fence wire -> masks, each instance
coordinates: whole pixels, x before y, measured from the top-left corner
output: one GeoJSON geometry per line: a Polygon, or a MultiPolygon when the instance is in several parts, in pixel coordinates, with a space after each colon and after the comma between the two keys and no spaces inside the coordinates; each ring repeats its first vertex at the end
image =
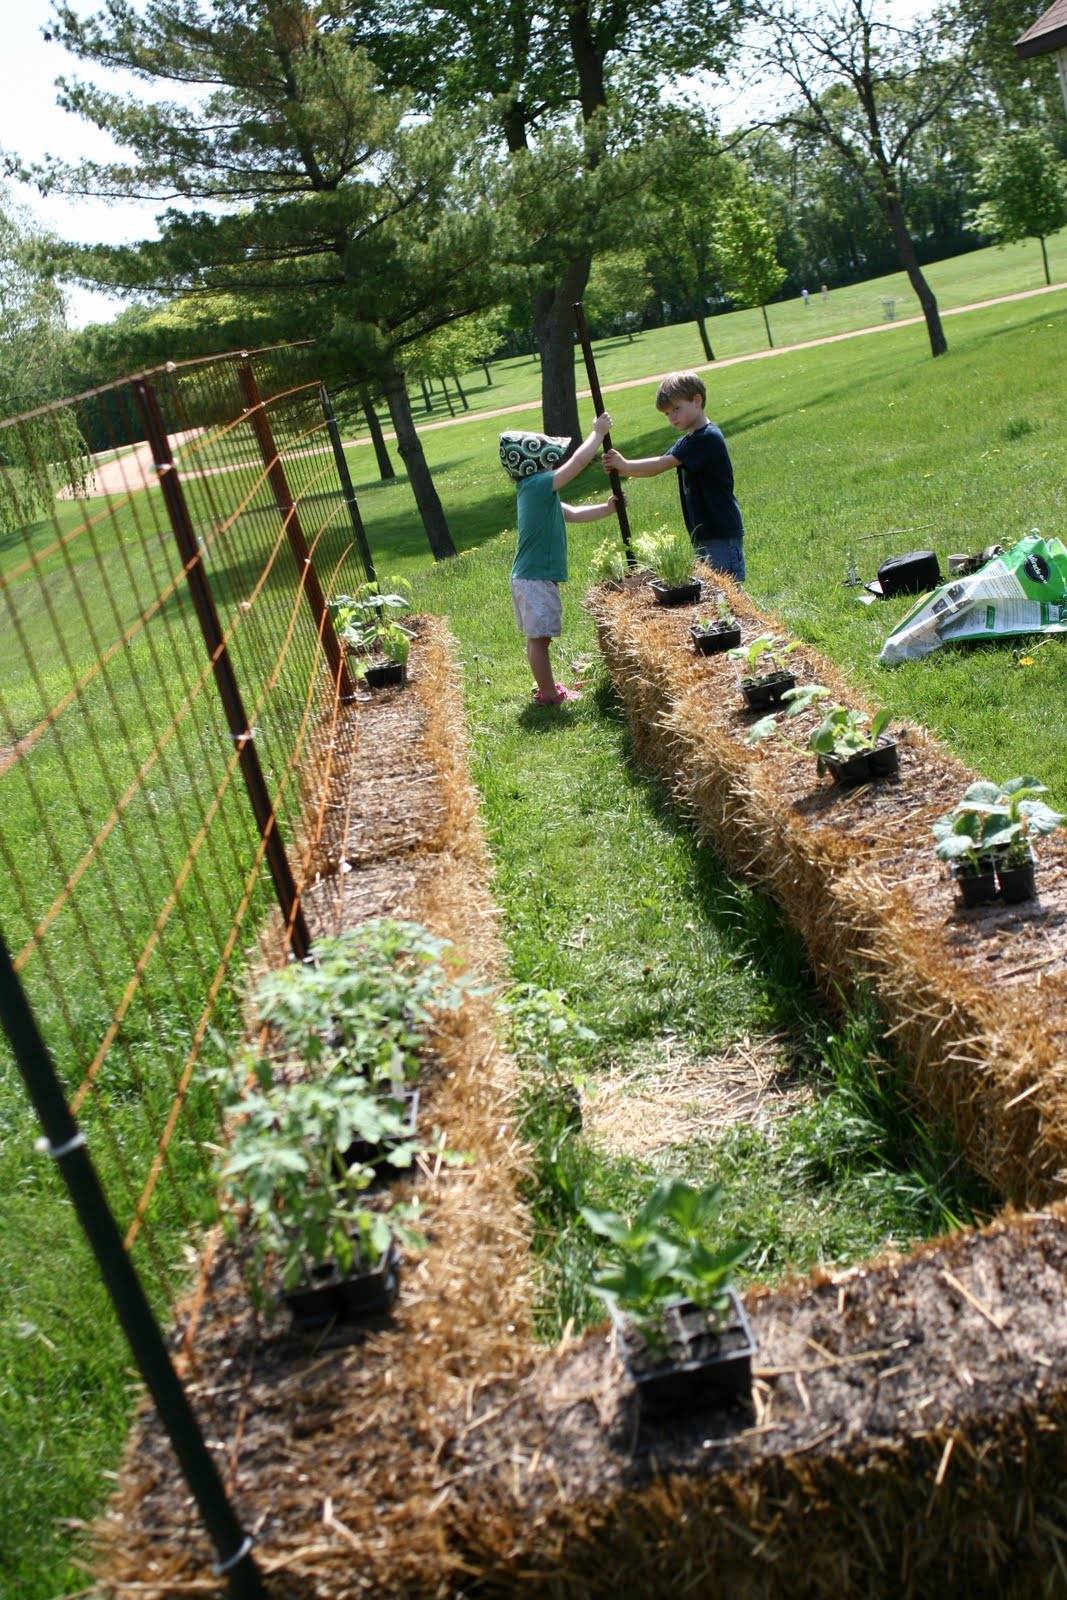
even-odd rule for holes
{"type": "MultiPolygon", "coordinates": [[[[357,513],[340,480],[327,396],[314,377],[312,351],[291,347],[167,368],[0,425],[0,926],[21,984],[90,1148],[125,1246],[162,1321],[173,1325],[188,1284],[188,1240],[213,1207],[212,1142],[219,1124],[213,1074],[240,1031],[240,978],[278,889],[278,843],[298,900],[320,862],[320,837],[337,771],[346,671],[320,596],[351,591],[372,574],[357,513]],[[224,666],[237,686],[252,738],[242,739],[218,690],[224,666]],[[252,753],[261,773],[267,824],[255,815],[247,784],[252,753]],[[201,610],[214,606],[220,640],[209,657],[201,610]],[[175,534],[175,507],[184,505],[192,545],[183,553],[175,534]],[[209,599],[198,603],[189,585],[200,573],[209,599]]],[[[0,1204],[24,1184],[32,1118],[0,1039],[0,1204]]],[[[19,1351],[2,1329],[38,1327],[47,1341],[55,1308],[34,1304],[34,1286],[11,1255],[0,1278],[0,1340],[17,1388],[19,1351]]],[[[75,1435],[78,1417],[43,1417],[45,1467],[75,1435]]],[[[66,1216],[47,1242],[60,1258],[79,1254],[73,1224],[66,1216]]],[[[290,915],[286,932],[298,953],[299,922],[290,915]]],[[[195,1351],[182,1354],[195,1378],[195,1351]]]]}

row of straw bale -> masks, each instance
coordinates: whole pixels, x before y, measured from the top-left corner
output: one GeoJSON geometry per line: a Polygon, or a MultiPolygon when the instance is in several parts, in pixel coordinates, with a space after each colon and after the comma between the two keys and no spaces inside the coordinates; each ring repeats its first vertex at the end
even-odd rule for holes
{"type": "MultiPolygon", "coordinates": [[[[1042,842],[1039,902],[961,916],[932,844],[931,823],[957,800],[974,775],[921,728],[899,728],[900,778],[848,792],[817,776],[814,759],[800,747],[819,713],[797,718],[784,738],[751,747],[743,739],[754,716],[744,710],[738,690],[739,667],[724,656],[697,657],[687,635],[694,613],[656,607],[646,585],[633,582],[595,590],[589,601],[609,670],[628,715],[637,757],[663,777],[700,832],[735,870],[772,893],[802,937],[818,978],[831,993],[865,985],[873,991],[926,1113],[950,1124],[968,1160],[1005,1198],[1030,1206],[1067,1194],[1067,848],[1058,836],[1042,842]]],[[[844,704],[871,707],[816,650],[804,646],[789,659],[799,681],[823,682],[844,704]]],[[[744,644],[761,631],[783,631],[727,579],[718,580],[738,614],[744,644]]]]}

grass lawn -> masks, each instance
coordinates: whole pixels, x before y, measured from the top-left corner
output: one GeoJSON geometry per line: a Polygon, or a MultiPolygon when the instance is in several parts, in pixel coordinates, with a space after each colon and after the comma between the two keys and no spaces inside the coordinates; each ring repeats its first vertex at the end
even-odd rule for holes
{"type": "MultiPolygon", "coordinates": [[[[911,1117],[873,1017],[862,1011],[832,1021],[773,906],[728,879],[629,762],[627,736],[594,662],[583,702],[561,718],[535,712],[507,591],[515,497],[496,460],[497,421],[480,419],[426,434],[426,447],[462,558],[433,568],[406,483],[379,484],[368,450],[349,457],[380,573],[412,576],[422,605],[448,613],[464,659],[474,750],[515,983],[532,986],[514,1018],[537,1166],[530,1193],[544,1259],[542,1325],[547,1335],[593,1312],[584,1284],[592,1246],[574,1211],[578,1199],[628,1205],[663,1164],[724,1186],[724,1225],[757,1241],[746,1270],[765,1278],[820,1260],[847,1261],[984,1211],[991,1202],[959,1170],[943,1138],[911,1117]],[[733,1062],[746,1052],[777,1052],[801,1091],[788,1116],[668,1147],[650,1161],[639,1144],[606,1152],[573,1130],[565,1087],[579,1079],[592,1106],[606,1083],[653,1073],[668,1051],[675,1060],[733,1062]]],[[[948,356],[932,362],[921,326],[710,372],[710,413],[727,431],[746,523],[750,591],[896,712],[923,721],[973,765],[994,778],[1032,770],[1067,800],[1065,663],[1059,640],[1039,646],[1027,667],[1011,644],[946,653],[890,673],[876,667],[877,648],[908,602],[861,607],[843,584],[850,550],[867,576],[887,553],[929,544],[941,555],[1017,538],[1032,527],[1063,535],[1067,508],[1060,439],[1067,383],[1067,291],[950,320],[948,356]]],[[[8,1069],[0,1079],[0,1448],[0,1594],[47,1600],[81,1583],[60,1518],[91,1515],[117,1459],[128,1402],[127,1362],[50,1175],[26,1157],[35,1130],[8,1069]]],[[[930,271],[946,304],[1015,288],[1028,248],[972,255],[930,271]]],[[[624,339],[602,353],[604,381],[621,381],[699,358],[692,328],[624,339]]],[[[579,607],[590,553],[612,524],[574,527],[562,660],[594,656],[592,629],[579,607]]],[[[616,442],[629,455],[660,451],[671,435],[652,407],[653,383],[612,396],[616,442]]],[[[82,593],[60,562],[50,575],[74,658],[92,650],[91,622],[103,602],[86,565],[82,593]]],[[[677,517],[676,484],[663,478],[632,484],[630,515],[637,530],[677,517]]],[[[827,306],[772,308],[772,325],[845,313],[845,296],[879,300],[880,284],[834,292],[827,306]]],[[[7,702],[31,719],[39,691],[20,677],[11,635],[0,640],[7,702]]],[[[536,369],[527,361],[480,398],[492,404],[536,400],[536,369]]],[[[68,964],[91,1011],[95,971],[71,935],[68,964]]],[[[166,1077],[169,1066],[147,1026],[137,1044],[144,1071],[166,1077]]],[[[575,501],[605,494],[604,476],[593,467],[570,493],[575,501]]],[[[143,1157],[145,1129],[133,1114],[123,1132],[131,1157],[143,1157]]],[[[120,610],[136,596],[123,578],[115,589],[120,610]]]]}
{"type": "MultiPolygon", "coordinates": [[[[874,326],[888,320],[887,300],[897,321],[919,314],[919,307],[904,272],[832,290],[823,303],[813,282],[810,304],[805,308],[799,296],[770,305],[767,313],[776,347],[874,326]]],[[[1039,288],[1045,284],[1038,242],[1027,241],[1003,247],[993,246],[931,264],[923,269],[943,311],[995,297],[1039,288]]],[[[705,359],[696,324],[692,322],[639,332],[631,341],[624,335],[595,341],[594,348],[601,385],[627,381],[634,377],[703,365],[705,359]]],[[[480,367],[461,377],[462,385],[472,411],[526,404],[538,405],[539,367],[535,355],[494,361],[490,366],[493,383],[489,386],[480,367]]],[[[709,335],[717,360],[764,350],[768,348],[762,315],[758,307],[715,315],[708,320],[709,335]]],[[[1053,283],[1067,281],[1067,229],[1048,240],[1049,262],[1053,283]]],[[[439,389],[435,389],[430,412],[426,411],[418,387],[413,385],[412,402],[416,423],[449,419],[449,411],[439,389]]],[[[575,348],[579,390],[588,387],[581,352],[575,348]]],[[[951,350],[960,324],[957,317],[948,318],[945,329],[951,350]]],[[[365,433],[362,423],[347,431],[354,436],[365,433]]],[[[464,415],[453,392],[456,414],[464,415]]]]}

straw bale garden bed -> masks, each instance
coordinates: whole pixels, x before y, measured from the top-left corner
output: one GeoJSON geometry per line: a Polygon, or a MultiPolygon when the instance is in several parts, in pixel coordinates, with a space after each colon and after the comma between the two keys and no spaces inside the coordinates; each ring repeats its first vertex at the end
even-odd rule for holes
{"type": "MultiPolygon", "coordinates": [[[[766,1596],[1067,1594],[1066,1386],[1067,1339],[1063,1002],[1067,876],[1062,844],[1044,848],[1039,901],[958,916],[928,844],[929,822],[955,800],[968,774],[918,729],[904,730],[898,781],[844,793],[784,743],[746,747],[732,663],[692,652],[685,615],[655,610],[645,588],[631,583],[593,595],[599,638],[641,757],[667,778],[684,808],[735,868],[773,886],[828,988],[870,984],[913,1069],[917,1096],[952,1125],[969,1161],[1012,1204],[995,1223],[858,1267],[748,1292],[745,1302],[758,1342],[751,1404],[639,1425],[632,1392],[602,1326],[547,1351],[532,1336],[530,1226],[518,1194],[527,1156],[517,1135],[512,1065],[501,1051],[489,993],[475,992],[439,1018],[423,1070],[424,1113],[472,1162],[417,1175],[428,1248],[403,1266],[400,1296],[389,1318],[355,1335],[335,1328],[309,1341],[281,1320],[262,1328],[246,1305],[233,1248],[215,1238],[202,1270],[213,1291],[190,1302],[184,1334],[233,1424],[222,1455],[273,1595],[341,1600],[349,1596],[766,1596]]],[[[307,910],[317,934],[386,914],[413,918],[454,943],[457,965],[482,980],[501,976],[501,960],[450,643],[442,624],[424,618],[412,649],[408,689],[358,705],[349,729],[354,769],[307,910]],[[379,786],[411,777],[410,805],[392,807],[379,786]]],[[[146,1417],[133,1434],[115,1501],[99,1532],[102,1594],[224,1594],[168,1451],[146,1417]]],[[[848,694],[827,665],[802,649],[795,669],[848,694]]],[[[729,589],[746,640],[766,626],[738,590],[729,589]]]]}

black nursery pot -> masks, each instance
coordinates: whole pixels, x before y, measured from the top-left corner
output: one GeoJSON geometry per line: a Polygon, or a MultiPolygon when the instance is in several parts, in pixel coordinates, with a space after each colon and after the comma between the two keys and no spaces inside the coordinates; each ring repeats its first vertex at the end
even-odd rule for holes
{"type": "Polygon", "coordinates": [[[367,667],[364,672],[364,681],[367,687],[373,689],[404,685],[406,683],[407,671],[406,663],[389,661],[378,665],[367,667]]]}
{"type": "Polygon", "coordinates": [[[700,600],[702,591],[700,582],[695,580],[679,585],[670,585],[658,580],[652,580],[650,584],[656,603],[665,606],[681,606],[695,603],[700,600]]]}
{"type": "Polygon", "coordinates": [[[871,773],[868,751],[860,751],[844,759],[830,754],[818,755],[817,768],[819,773],[829,772],[835,784],[842,786],[854,786],[862,782],[870,781],[871,773]]]}
{"type": "Polygon", "coordinates": [[[741,631],[739,625],[716,623],[706,629],[691,627],[690,632],[696,651],[702,654],[718,653],[739,646],[741,641],[741,631]]]}
{"type": "Polygon", "coordinates": [[[1026,862],[1012,866],[996,863],[996,878],[1002,899],[1009,903],[1016,903],[1034,898],[1036,893],[1035,864],[1032,854],[1026,862]]]}
{"type": "Polygon", "coordinates": [[[282,1298],[298,1329],[308,1331],[320,1329],[333,1322],[347,1323],[383,1313],[391,1307],[397,1295],[399,1251],[394,1240],[373,1267],[363,1267],[342,1278],[334,1263],[325,1263],[312,1269],[311,1280],[283,1293],[282,1298]]]}
{"type": "Polygon", "coordinates": [[[781,671],[766,675],[764,678],[742,681],[741,691],[748,709],[760,710],[779,703],[786,692],[795,687],[795,675],[781,671]]]}
{"type": "Polygon", "coordinates": [[[993,858],[987,855],[979,858],[979,870],[969,870],[961,865],[953,865],[951,870],[962,904],[968,909],[991,903],[997,898],[997,882],[993,858]]]}
{"type": "Polygon", "coordinates": [[[707,1313],[689,1301],[677,1302],[664,1312],[667,1346],[650,1349],[628,1318],[613,1312],[618,1346],[626,1372],[635,1385],[643,1417],[659,1417],[709,1406],[721,1407],[748,1398],[751,1390],[751,1364],[756,1345],[745,1310],[734,1290],[729,1295],[730,1308],[721,1327],[710,1326],[707,1313]]]}
{"type": "Polygon", "coordinates": [[[899,758],[896,741],[882,735],[878,740],[874,749],[867,753],[869,770],[871,778],[878,778],[897,774],[899,770],[899,758]]]}

